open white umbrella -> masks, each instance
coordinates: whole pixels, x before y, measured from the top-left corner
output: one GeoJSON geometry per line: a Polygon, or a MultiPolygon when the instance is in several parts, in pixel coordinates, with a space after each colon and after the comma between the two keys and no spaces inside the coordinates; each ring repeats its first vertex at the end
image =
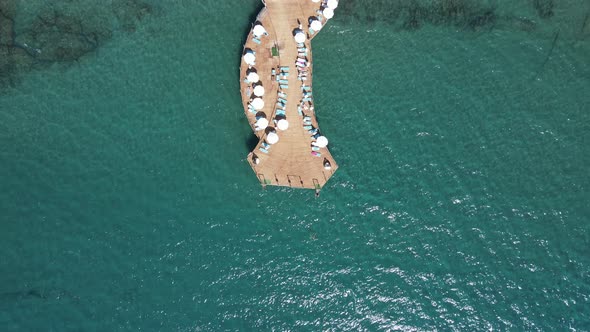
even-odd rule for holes
{"type": "Polygon", "coordinates": [[[322,23],[318,20],[313,20],[310,25],[310,28],[316,31],[317,31],[321,30],[322,26],[322,23]]]}
{"type": "Polygon", "coordinates": [[[319,136],[316,141],[316,146],[323,148],[327,146],[328,144],[328,139],[324,136],[319,136]]]}
{"type": "Polygon", "coordinates": [[[295,34],[294,38],[297,43],[304,43],[306,40],[307,39],[305,33],[304,33],[300,31],[295,34]]]}
{"type": "Polygon", "coordinates": [[[312,0],[312,2],[316,3],[320,2],[320,0],[312,0]]]}
{"type": "Polygon", "coordinates": [[[261,110],[264,106],[264,102],[262,98],[257,97],[252,100],[251,103],[255,110],[261,110]]]}
{"type": "Polygon", "coordinates": [[[259,75],[255,72],[250,72],[247,76],[247,78],[248,82],[255,83],[259,81],[259,75]]]}
{"type": "Polygon", "coordinates": [[[255,63],[255,59],[256,59],[255,55],[251,52],[248,52],[244,54],[243,58],[246,63],[250,65],[254,65],[255,63]]]}
{"type": "Polygon", "coordinates": [[[332,9],[336,9],[338,6],[338,0],[328,0],[327,3],[327,7],[332,9]]]}
{"type": "Polygon", "coordinates": [[[254,36],[259,37],[265,34],[266,32],[265,28],[262,25],[258,24],[253,28],[253,30],[252,31],[254,35],[254,36]]]}
{"type": "Polygon", "coordinates": [[[269,123],[269,121],[265,118],[262,117],[258,119],[255,124],[257,130],[262,130],[267,128],[269,123]]]}
{"type": "Polygon", "coordinates": [[[274,132],[271,132],[267,134],[266,139],[267,143],[273,145],[271,144],[276,144],[279,140],[279,136],[274,132]]]}
{"type": "Polygon", "coordinates": [[[289,125],[289,123],[286,119],[282,119],[277,122],[277,127],[278,129],[283,131],[288,129],[289,125]]]}
{"type": "Polygon", "coordinates": [[[253,91],[255,96],[256,96],[260,97],[264,95],[265,91],[264,87],[261,85],[257,85],[254,89],[253,91]]]}
{"type": "Polygon", "coordinates": [[[322,13],[326,19],[331,19],[334,15],[334,10],[330,8],[325,8],[322,13]]]}

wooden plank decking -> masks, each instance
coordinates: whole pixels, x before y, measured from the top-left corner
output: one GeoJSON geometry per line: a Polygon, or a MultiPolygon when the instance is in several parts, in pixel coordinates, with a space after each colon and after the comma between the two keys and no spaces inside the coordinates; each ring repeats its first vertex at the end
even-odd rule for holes
{"type": "MultiPolygon", "coordinates": [[[[241,93],[245,113],[254,132],[260,139],[257,145],[249,155],[248,160],[261,184],[313,189],[319,190],[336,171],[338,167],[327,148],[322,148],[318,151],[322,156],[312,155],[312,136],[304,127],[303,117],[298,110],[303,98],[302,85],[312,87],[312,57],[310,40],[318,33],[311,35],[308,26],[309,18],[313,16],[317,17],[321,4],[308,0],[266,0],[265,6],[256,18],[265,28],[269,34],[260,38],[261,43],[255,43],[251,32],[243,49],[255,50],[256,54],[255,68],[265,89],[264,101],[266,106],[260,111],[265,114],[271,126],[275,126],[273,122],[276,112],[276,107],[279,90],[287,94],[285,112],[286,118],[289,122],[289,127],[286,131],[276,130],[280,142],[270,146],[267,153],[262,152],[261,147],[265,142],[267,131],[255,131],[256,114],[247,109],[252,96],[252,85],[245,81],[246,74],[250,66],[243,61],[240,70],[241,93]],[[293,32],[299,25],[298,21],[309,37],[305,43],[308,52],[307,57],[309,64],[307,81],[298,80],[296,62],[298,54],[297,44],[294,39],[293,32]],[[272,68],[289,67],[288,89],[280,89],[278,82],[271,77],[272,68]],[[278,56],[273,56],[272,47],[278,48],[278,56]],[[325,169],[324,165],[326,161],[330,163],[331,169],[325,169]],[[256,156],[260,160],[257,165],[253,161],[256,156]]],[[[311,118],[311,125],[319,130],[312,99],[302,113],[311,118]]],[[[323,19],[321,23],[325,24],[327,20],[323,19]]]]}

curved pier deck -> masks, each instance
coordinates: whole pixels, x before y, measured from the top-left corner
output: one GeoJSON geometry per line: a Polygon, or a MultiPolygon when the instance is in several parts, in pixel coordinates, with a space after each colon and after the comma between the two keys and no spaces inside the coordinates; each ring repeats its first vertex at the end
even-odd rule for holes
{"type": "Polygon", "coordinates": [[[244,49],[244,54],[253,53],[256,62],[247,64],[243,57],[240,71],[241,93],[246,116],[259,142],[248,156],[249,163],[263,186],[270,185],[285,186],[320,190],[338,168],[327,147],[316,140],[321,136],[315,114],[312,84],[312,63],[311,40],[318,32],[313,30],[310,22],[318,20],[324,25],[327,20],[321,11],[327,3],[308,0],[263,0],[265,6],[259,14],[253,26],[262,25],[267,32],[257,37],[250,30],[244,49]],[[263,106],[253,107],[254,89],[258,84],[264,87],[263,106]],[[259,130],[256,124],[259,118],[266,118],[269,123],[267,128],[259,130]],[[297,43],[293,35],[302,31],[307,37],[303,43],[297,43]],[[246,78],[250,72],[256,72],[259,78],[258,83],[249,82],[246,78]],[[280,130],[277,125],[280,119],[288,120],[288,129],[280,130]],[[276,139],[278,135],[278,142],[272,144],[276,139]]]}

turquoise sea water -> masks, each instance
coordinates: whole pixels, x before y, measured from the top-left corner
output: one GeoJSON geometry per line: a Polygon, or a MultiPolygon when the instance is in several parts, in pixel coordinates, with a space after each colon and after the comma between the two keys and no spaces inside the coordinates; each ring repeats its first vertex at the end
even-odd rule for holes
{"type": "Polygon", "coordinates": [[[385,330],[422,331],[442,330],[590,331],[590,217],[588,164],[590,160],[590,23],[584,23],[590,4],[585,1],[539,1],[509,1],[476,1],[448,13],[426,1],[403,2],[342,0],[335,18],[314,41],[314,85],[319,122],[341,167],[316,199],[311,191],[270,188],[263,191],[245,159],[252,135],[241,108],[238,81],[239,56],[250,22],[261,6],[258,0],[143,2],[110,0],[99,6],[93,1],[16,2],[13,14],[17,42],[40,50],[44,61],[9,62],[0,72],[0,315],[0,331],[68,331],[385,330]],[[98,45],[91,44],[75,62],[68,48],[71,28],[80,20],[100,36],[98,45]],[[39,25],[35,19],[57,12],[67,24],[39,25]]]}

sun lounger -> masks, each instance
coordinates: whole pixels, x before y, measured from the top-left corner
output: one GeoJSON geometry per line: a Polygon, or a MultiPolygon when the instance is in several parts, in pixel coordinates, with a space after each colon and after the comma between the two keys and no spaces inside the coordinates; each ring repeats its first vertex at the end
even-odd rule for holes
{"type": "Polygon", "coordinates": [[[258,38],[254,37],[252,39],[255,43],[260,44],[261,44],[261,42],[258,38]]]}
{"type": "Polygon", "coordinates": [[[287,102],[287,100],[283,98],[279,97],[278,100],[284,104],[288,103],[287,102]]]}
{"type": "Polygon", "coordinates": [[[303,127],[305,128],[303,129],[307,130],[311,130],[313,127],[311,125],[307,125],[303,127]]]}
{"type": "Polygon", "coordinates": [[[279,97],[286,98],[287,96],[287,94],[281,91],[279,91],[278,94],[279,97]]]}
{"type": "Polygon", "coordinates": [[[267,154],[269,153],[268,150],[263,148],[264,147],[259,147],[259,150],[264,153],[267,154]]]}
{"type": "Polygon", "coordinates": [[[288,89],[288,85],[284,84],[281,84],[280,87],[282,89],[288,89]]]}
{"type": "Polygon", "coordinates": [[[280,79],[279,82],[281,84],[288,84],[288,80],[280,79]]]}
{"type": "Polygon", "coordinates": [[[310,149],[312,149],[312,151],[320,151],[320,148],[316,146],[314,146],[310,149]]]}
{"type": "Polygon", "coordinates": [[[321,157],[321,153],[316,151],[312,151],[311,153],[312,155],[317,157],[321,157]]]}
{"type": "Polygon", "coordinates": [[[279,68],[282,70],[280,71],[289,72],[289,67],[287,66],[283,66],[279,68]]]}

